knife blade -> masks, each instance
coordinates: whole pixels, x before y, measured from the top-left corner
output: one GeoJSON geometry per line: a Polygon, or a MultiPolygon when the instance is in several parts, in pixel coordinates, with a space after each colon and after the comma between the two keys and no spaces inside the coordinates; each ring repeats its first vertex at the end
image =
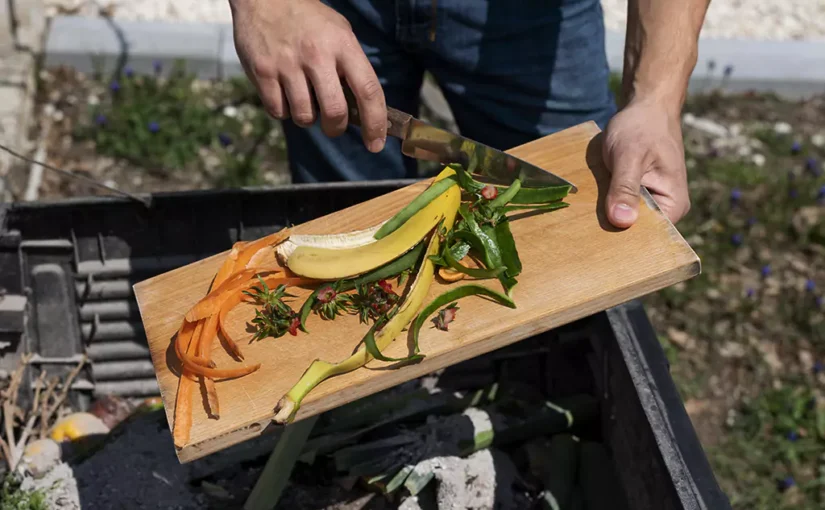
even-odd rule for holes
{"type": "MultiPolygon", "coordinates": [[[[524,187],[539,187],[551,185],[570,185],[570,192],[575,193],[578,189],[573,183],[544,169],[479,142],[435,126],[396,109],[387,107],[387,134],[402,141],[402,153],[412,158],[446,164],[457,163],[468,169],[472,167],[474,175],[483,176],[497,183],[509,185],[518,177],[524,187]]],[[[360,127],[360,117],[354,95],[344,83],[344,90],[348,105],[349,123],[360,127]]]]}

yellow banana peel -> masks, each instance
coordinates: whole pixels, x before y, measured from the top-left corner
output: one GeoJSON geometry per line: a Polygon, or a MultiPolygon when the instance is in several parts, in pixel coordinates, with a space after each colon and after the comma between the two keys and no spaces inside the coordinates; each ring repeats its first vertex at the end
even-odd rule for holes
{"type": "MultiPolygon", "coordinates": [[[[457,183],[430,202],[395,231],[383,238],[367,244],[362,243],[349,247],[328,247],[304,245],[296,246],[286,260],[287,267],[297,275],[320,280],[338,280],[363,274],[399,257],[418,244],[436,225],[442,218],[446,218],[449,211],[457,208],[460,201],[461,190],[457,183]]],[[[433,181],[437,182],[456,173],[452,168],[446,167],[433,181]]]]}
{"type": "MultiPolygon", "coordinates": [[[[403,330],[414,318],[422,306],[435,275],[435,267],[429,256],[438,254],[441,242],[438,233],[434,230],[416,276],[404,301],[400,304],[397,312],[375,335],[375,343],[379,350],[385,349],[403,330]]],[[[373,358],[362,345],[352,356],[336,364],[321,360],[315,360],[305,372],[295,386],[281,399],[276,407],[274,421],[278,423],[287,423],[292,421],[304,397],[321,382],[331,377],[352,371],[365,365],[373,358]]],[[[443,227],[450,231],[455,221],[460,203],[460,190],[451,188],[439,198],[447,197],[439,203],[441,208],[432,229],[443,219],[443,227]]],[[[448,167],[439,177],[449,175],[446,171],[455,172],[448,167]]]]}

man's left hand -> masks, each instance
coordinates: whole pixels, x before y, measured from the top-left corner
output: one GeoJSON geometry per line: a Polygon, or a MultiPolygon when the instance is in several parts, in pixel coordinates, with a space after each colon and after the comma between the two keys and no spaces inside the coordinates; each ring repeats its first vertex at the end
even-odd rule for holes
{"type": "Polygon", "coordinates": [[[690,209],[683,141],[679,113],[674,114],[655,102],[634,100],[614,116],[606,126],[603,148],[603,158],[612,175],[606,201],[607,217],[615,227],[626,228],[634,224],[638,216],[641,186],[645,186],[665,215],[674,223],[678,222],[690,209]]]}

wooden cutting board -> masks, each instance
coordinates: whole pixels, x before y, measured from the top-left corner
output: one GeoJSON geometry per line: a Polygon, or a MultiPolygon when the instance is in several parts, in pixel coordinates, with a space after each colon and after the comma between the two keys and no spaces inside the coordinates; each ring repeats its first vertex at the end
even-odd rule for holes
{"type": "MultiPolygon", "coordinates": [[[[569,208],[513,220],[512,229],[524,268],[514,293],[517,309],[510,309],[481,297],[468,297],[459,302],[460,310],[448,333],[426,326],[421,330],[420,345],[425,358],[418,364],[388,369],[389,363],[373,361],[364,368],[325,381],[306,397],[295,419],[304,419],[398,384],[598,312],[700,274],[700,260],[673,225],[663,215],[646,193],[637,224],[626,230],[613,229],[602,210],[610,176],[602,162],[600,129],[591,121],[507,151],[576,183],[579,191],[566,197],[569,208]]],[[[262,363],[262,368],[248,376],[216,383],[222,415],[217,420],[208,418],[199,390],[195,392],[190,442],[177,452],[180,462],[188,462],[258,435],[270,425],[277,403],[316,357],[333,363],[350,356],[367,329],[352,316],[324,322],[313,314],[307,324],[309,333],[241,344],[247,364],[262,363]]],[[[172,427],[178,381],[177,361],[171,343],[186,311],[205,294],[226,252],[140,282],[134,286],[168,420],[172,427]]],[[[337,233],[366,228],[393,215],[428,185],[428,180],[295,227],[293,233],[337,233]]],[[[250,339],[246,323],[255,315],[252,305],[241,305],[230,313],[232,335],[250,339]]],[[[384,353],[393,358],[408,355],[407,334],[402,333],[384,353]]],[[[216,343],[213,358],[220,369],[240,366],[216,343]]],[[[446,285],[435,280],[426,303],[445,290],[446,285]]],[[[295,310],[311,291],[296,288],[295,310]]],[[[487,280],[482,283],[500,291],[498,280],[487,280]]]]}

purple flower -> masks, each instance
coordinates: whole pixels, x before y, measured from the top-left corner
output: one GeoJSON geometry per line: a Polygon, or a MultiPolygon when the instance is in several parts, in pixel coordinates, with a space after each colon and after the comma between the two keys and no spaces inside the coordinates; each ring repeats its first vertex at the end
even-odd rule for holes
{"type": "Polygon", "coordinates": [[[770,275],[771,273],[771,269],[770,265],[767,265],[767,264],[763,266],[761,270],[761,275],[764,277],[766,277],[770,275]]]}
{"type": "Polygon", "coordinates": [[[754,217],[749,217],[747,221],[747,226],[750,227],[754,226],[757,222],[757,219],[754,217]]]}
{"type": "Polygon", "coordinates": [[[739,233],[732,234],[731,241],[734,246],[738,246],[742,244],[743,240],[743,236],[739,233]]]}
{"type": "Polygon", "coordinates": [[[815,283],[813,280],[809,279],[807,279],[805,287],[806,291],[811,292],[815,289],[815,283]]]}
{"type": "Polygon", "coordinates": [[[712,147],[708,153],[708,154],[710,157],[715,158],[719,156],[719,151],[717,148],[713,147],[713,149],[712,147]]]}
{"type": "Polygon", "coordinates": [[[798,141],[794,141],[791,147],[791,152],[795,154],[800,152],[801,150],[801,145],[798,141]]]}
{"type": "Polygon", "coordinates": [[[816,176],[818,176],[822,173],[817,162],[813,157],[809,157],[806,161],[806,165],[805,166],[807,170],[816,176]]]}
{"type": "Polygon", "coordinates": [[[724,71],[724,76],[727,77],[728,77],[733,73],[734,69],[733,65],[732,65],[728,64],[730,65],[725,66],[724,71]]]}
{"type": "Polygon", "coordinates": [[[709,60],[707,63],[708,70],[711,72],[715,69],[716,65],[716,64],[715,60],[709,60]]]}
{"type": "Polygon", "coordinates": [[[749,298],[753,298],[755,294],[755,292],[753,288],[748,288],[746,291],[746,296],[749,298]]]}
{"type": "Polygon", "coordinates": [[[815,303],[818,308],[822,308],[823,302],[823,297],[821,296],[817,296],[815,299],[815,303]]]}
{"type": "Polygon", "coordinates": [[[789,431],[786,437],[789,441],[793,442],[797,441],[799,437],[797,432],[795,431],[789,431]]]}
{"type": "Polygon", "coordinates": [[[741,199],[741,190],[737,188],[733,188],[731,192],[731,196],[730,197],[732,202],[736,203],[737,202],[741,199]]]}
{"type": "Polygon", "coordinates": [[[230,136],[226,133],[220,133],[218,136],[219,143],[224,147],[226,147],[232,144],[232,140],[230,136]]]}
{"type": "Polygon", "coordinates": [[[95,123],[99,126],[103,126],[107,123],[107,119],[105,115],[101,113],[100,113],[96,115],[95,119],[95,123]]]}
{"type": "Polygon", "coordinates": [[[124,74],[129,78],[133,77],[134,73],[133,69],[130,67],[126,67],[124,70],[124,74]]]}
{"type": "Polygon", "coordinates": [[[824,198],[825,198],[825,185],[824,185],[819,188],[817,197],[821,199],[824,198]]]}
{"type": "Polygon", "coordinates": [[[798,198],[799,193],[797,192],[799,191],[794,188],[793,188],[789,190],[789,196],[791,199],[795,199],[798,198]]]}
{"type": "Polygon", "coordinates": [[[121,88],[119,83],[117,80],[113,80],[110,84],[110,90],[113,92],[118,92],[120,89],[121,88]]]}
{"type": "Polygon", "coordinates": [[[824,367],[823,368],[823,364],[821,361],[817,361],[813,364],[812,371],[814,374],[818,374],[822,372],[824,367]]]}
{"type": "Polygon", "coordinates": [[[792,476],[788,476],[779,482],[779,486],[780,490],[786,490],[794,486],[795,485],[795,481],[792,476]]]}
{"type": "Polygon", "coordinates": [[[156,74],[160,74],[162,70],[162,64],[159,60],[155,60],[153,63],[153,67],[154,71],[156,74]]]}
{"type": "Polygon", "coordinates": [[[159,131],[160,127],[158,123],[154,121],[152,121],[148,123],[148,128],[151,133],[156,133],[159,131]]]}

